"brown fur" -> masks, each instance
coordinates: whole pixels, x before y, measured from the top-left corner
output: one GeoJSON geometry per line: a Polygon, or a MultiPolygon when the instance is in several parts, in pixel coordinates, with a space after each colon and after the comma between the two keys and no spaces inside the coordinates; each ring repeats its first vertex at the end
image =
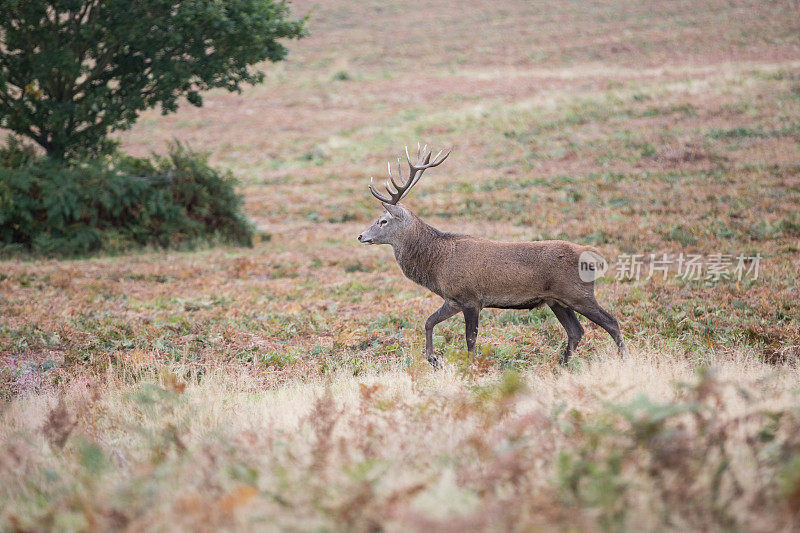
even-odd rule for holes
{"type": "Polygon", "coordinates": [[[561,359],[563,364],[567,361],[583,335],[583,330],[574,312],[580,313],[607,330],[623,353],[625,349],[616,319],[600,307],[594,296],[594,281],[582,281],[579,275],[578,258],[583,251],[598,252],[593,248],[564,241],[502,242],[465,235],[443,233],[427,224],[403,205],[384,205],[388,213],[359,236],[361,242],[392,244],[397,261],[406,277],[441,296],[446,303],[426,321],[426,355],[433,365],[439,365],[432,351],[432,330],[436,324],[458,312],[465,313],[467,349],[473,352],[478,326],[478,315],[483,308],[531,309],[547,303],[568,333],[567,347],[561,359]]]}
{"type": "Polygon", "coordinates": [[[560,302],[577,302],[593,296],[593,282],[582,282],[578,276],[578,258],[581,252],[592,248],[563,241],[503,242],[465,235],[443,233],[428,225],[411,212],[414,222],[394,249],[397,261],[405,276],[447,300],[465,306],[480,308],[532,308],[545,303],[560,302]]]}

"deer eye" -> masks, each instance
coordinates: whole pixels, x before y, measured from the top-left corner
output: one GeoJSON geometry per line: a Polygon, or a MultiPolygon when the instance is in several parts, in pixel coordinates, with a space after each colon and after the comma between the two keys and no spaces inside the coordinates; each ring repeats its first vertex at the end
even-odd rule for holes
{"type": "Polygon", "coordinates": [[[386,224],[387,222],[387,220],[380,220],[379,222],[379,226],[382,226],[386,224]]]}

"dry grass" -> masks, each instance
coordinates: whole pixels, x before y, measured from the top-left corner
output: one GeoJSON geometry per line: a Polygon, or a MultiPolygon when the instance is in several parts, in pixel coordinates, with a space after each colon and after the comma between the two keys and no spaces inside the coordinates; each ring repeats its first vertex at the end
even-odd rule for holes
{"type": "Polygon", "coordinates": [[[295,44],[289,63],[269,67],[266,83],[239,95],[211,92],[203,109],[186,108],[168,117],[150,112],[119,139],[132,154],[161,151],[172,136],[211,153],[211,164],[234,170],[260,236],[254,248],[155,252],[65,261],[7,259],[0,263],[0,529],[417,529],[607,529],[796,530],[800,496],[797,361],[800,354],[800,217],[800,18],[796,1],[642,1],[389,3],[335,1],[294,3],[300,15],[312,9],[311,37],[295,44]],[[386,160],[418,139],[456,151],[417,188],[407,204],[437,227],[511,240],[563,238],[596,246],[611,260],[624,253],[761,254],[760,279],[685,282],[677,278],[599,282],[599,298],[618,318],[635,357],[625,363],[605,354],[612,348],[606,334],[591,326],[569,369],[552,371],[566,336],[550,312],[484,311],[478,341],[483,351],[474,367],[464,365],[462,320],[453,318],[437,328],[434,347],[450,361],[446,372],[433,373],[420,361],[423,322],[440,302],[403,278],[386,247],[358,247],[355,237],[379,211],[366,189],[369,174],[381,175],[386,160]],[[718,372],[697,377],[694,370],[711,366],[718,372]]]}
{"type": "Polygon", "coordinates": [[[238,529],[415,530],[645,529],[727,529],[735,526],[754,531],[790,530],[799,526],[800,499],[798,368],[760,364],[747,355],[718,358],[700,375],[684,357],[663,352],[636,352],[625,361],[607,353],[572,372],[461,374],[454,365],[435,373],[424,366],[357,377],[341,373],[266,389],[248,377],[217,369],[198,381],[165,373],[133,386],[114,372],[44,393],[18,397],[5,407],[0,426],[3,444],[0,478],[4,528],[73,530],[96,529],[212,530],[224,526],[238,529]]]}

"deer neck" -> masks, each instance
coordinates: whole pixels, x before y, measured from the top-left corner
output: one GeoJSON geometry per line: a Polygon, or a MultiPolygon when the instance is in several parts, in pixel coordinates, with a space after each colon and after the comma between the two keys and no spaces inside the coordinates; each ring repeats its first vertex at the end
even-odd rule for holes
{"type": "Polygon", "coordinates": [[[443,264],[447,252],[442,233],[415,217],[410,226],[396,242],[392,243],[394,254],[397,262],[406,277],[438,294],[438,272],[443,264]]]}

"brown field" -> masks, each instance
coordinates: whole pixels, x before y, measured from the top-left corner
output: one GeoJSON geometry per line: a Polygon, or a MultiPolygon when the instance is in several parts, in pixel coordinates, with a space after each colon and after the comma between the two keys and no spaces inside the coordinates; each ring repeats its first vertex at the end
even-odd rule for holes
{"type": "Polygon", "coordinates": [[[786,531],[800,528],[800,374],[800,5],[796,1],[556,2],[330,2],[293,2],[296,14],[310,13],[311,37],[291,45],[288,63],[266,66],[267,81],[238,95],[213,91],[200,109],[185,106],[176,114],[145,113],[133,130],[118,135],[125,150],[137,155],[163,151],[172,137],[209,152],[212,165],[233,170],[259,236],[253,249],[148,250],[123,256],[0,262],[0,529],[86,529],[507,530],[553,529],[786,531]],[[567,337],[550,311],[483,311],[477,362],[466,365],[460,316],[438,326],[434,339],[450,364],[438,374],[422,362],[424,319],[439,306],[438,299],[402,277],[389,248],[359,246],[355,237],[380,211],[366,189],[370,175],[383,178],[386,162],[417,141],[455,148],[445,165],[429,171],[405,203],[437,228],[509,240],[560,238],[595,245],[611,260],[642,253],[646,275],[649,254],[760,255],[758,279],[684,280],[676,272],[635,280],[601,279],[597,297],[619,320],[633,357],[620,362],[606,333],[592,325],[568,369],[553,368],[567,337]]]}

